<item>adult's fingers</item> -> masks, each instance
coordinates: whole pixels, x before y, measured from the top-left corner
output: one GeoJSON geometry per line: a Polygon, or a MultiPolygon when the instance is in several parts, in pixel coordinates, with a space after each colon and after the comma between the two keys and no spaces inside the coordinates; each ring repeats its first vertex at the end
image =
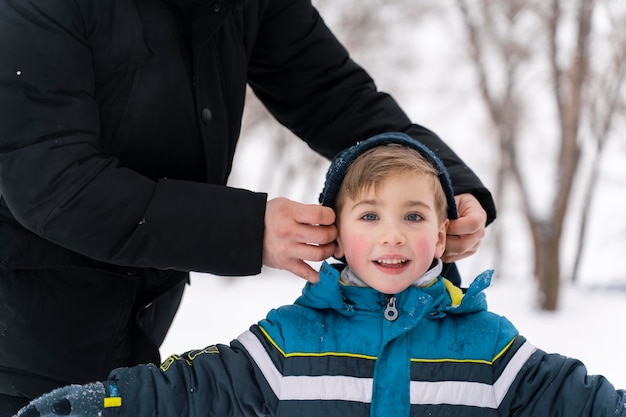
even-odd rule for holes
{"type": "Polygon", "coordinates": [[[460,260],[473,255],[479,248],[485,234],[486,220],[486,213],[476,198],[471,194],[462,194],[456,196],[459,218],[451,221],[448,226],[447,232],[446,249],[442,258],[444,262],[452,262],[460,260]]]}
{"type": "Polygon", "coordinates": [[[318,282],[318,273],[305,262],[308,261],[321,261],[330,257],[334,253],[337,231],[334,225],[334,213],[326,207],[302,204],[285,199],[280,198],[268,201],[266,209],[265,222],[265,230],[263,246],[263,261],[264,265],[275,268],[287,270],[299,276],[312,282],[318,282]],[[329,221],[331,225],[323,225],[329,221]]]}
{"type": "Polygon", "coordinates": [[[307,204],[303,204],[291,201],[294,204],[289,207],[290,214],[295,221],[301,224],[314,225],[332,225],[335,221],[335,213],[331,208],[319,205],[307,204]]]}

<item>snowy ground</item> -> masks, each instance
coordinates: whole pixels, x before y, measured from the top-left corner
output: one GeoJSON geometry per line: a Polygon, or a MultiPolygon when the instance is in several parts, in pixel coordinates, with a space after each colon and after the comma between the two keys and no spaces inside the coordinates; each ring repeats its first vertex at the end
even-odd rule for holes
{"type": "MultiPolygon", "coordinates": [[[[575,287],[566,284],[562,290],[560,311],[553,313],[540,312],[532,308],[534,292],[529,283],[502,279],[495,282],[488,290],[488,300],[491,310],[507,316],[525,336],[537,346],[549,352],[555,352],[580,359],[585,363],[591,373],[604,375],[618,388],[626,388],[626,282],[596,284],[595,288],[583,283],[575,287]]],[[[267,269],[258,277],[227,278],[198,274],[194,274],[174,324],[161,350],[163,356],[205,346],[214,343],[226,343],[237,336],[254,322],[263,317],[271,308],[290,303],[299,295],[304,281],[280,271],[267,269]]]]}

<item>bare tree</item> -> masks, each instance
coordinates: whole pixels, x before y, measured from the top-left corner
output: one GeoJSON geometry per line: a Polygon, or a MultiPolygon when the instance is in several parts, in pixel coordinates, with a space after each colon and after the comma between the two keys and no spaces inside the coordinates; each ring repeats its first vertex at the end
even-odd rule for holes
{"type": "Polygon", "coordinates": [[[589,179],[584,190],[582,200],[583,204],[579,224],[578,239],[572,274],[572,281],[577,282],[588,234],[588,224],[599,178],[604,150],[616,127],[618,120],[624,120],[626,113],[626,15],[623,4],[621,10],[615,10],[617,2],[607,4],[605,11],[606,33],[599,35],[605,43],[614,46],[606,52],[606,60],[598,60],[597,65],[591,67],[590,90],[594,93],[589,95],[584,109],[589,121],[590,152],[592,152],[589,179]]]}
{"type": "MultiPolygon", "coordinates": [[[[552,0],[545,2],[530,0],[514,0],[503,2],[481,1],[456,0],[467,35],[471,61],[477,74],[478,86],[500,144],[501,165],[499,171],[499,181],[496,192],[502,191],[508,182],[513,182],[521,195],[522,210],[529,228],[534,250],[534,272],[538,285],[539,302],[542,309],[554,311],[557,307],[561,270],[560,253],[564,224],[573,193],[573,185],[580,174],[581,146],[589,138],[583,131],[588,130],[588,122],[583,113],[591,103],[607,99],[599,91],[590,89],[596,78],[589,68],[594,58],[590,44],[594,34],[594,13],[600,0],[552,0]],[[528,123],[523,123],[529,109],[541,103],[540,95],[529,94],[530,87],[522,74],[537,72],[537,68],[545,68],[545,82],[540,88],[547,89],[553,117],[542,120],[553,125],[553,139],[543,141],[557,144],[555,169],[547,209],[542,210],[533,205],[537,198],[527,177],[530,173],[527,165],[521,163],[519,152],[528,123]],[[500,81],[496,84],[489,82],[490,77],[500,81]]],[[[615,105],[595,116],[596,121],[609,117],[604,123],[604,130],[596,128],[596,135],[608,136],[611,118],[607,112],[617,114],[621,97],[618,92],[615,105]]],[[[623,68],[617,65],[612,82],[618,82],[621,91],[623,68]]],[[[614,45],[611,50],[618,56],[623,56],[624,45],[614,45]]],[[[592,185],[598,176],[592,176],[587,183],[592,185]]]]}
{"type": "MultiPolygon", "coordinates": [[[[523,81],[520,75],[523,66],[530,58],[528,38],[519,37],[520,15],[524,13],[524,2],[517,1],[503,2],[482,1],[472,10],[465,0],[457,0],[467,35],[470,61],[476,70],[477,87],[494,129],[494,134],[497,139],[499,159],[497,165],[494,192],[497,207],[505,207],[504,200],[506,186],[512,182],[511,176],[519,174],[522,169],[518,167],[517,144],[519,139],[520,123],[523,110],[519,92],[523,81]],[[498,77],[493,76],[494,71],[498,71],[498,77]]],[[[495,259],[502,259],[504,251],[504,235],[501,228],[496,227],[494,232],[495,259]]],[[[523,195],[527,192],[522,186],[520,190],[523,195]]],[[[517,177],[516,185],[520,186],[521,182],[517,177]]],[[[525,196],[521,202],[529,201],[525,196]]],[[[525,211],[529,211],[530,207],[525,207],[525,211]]]]}

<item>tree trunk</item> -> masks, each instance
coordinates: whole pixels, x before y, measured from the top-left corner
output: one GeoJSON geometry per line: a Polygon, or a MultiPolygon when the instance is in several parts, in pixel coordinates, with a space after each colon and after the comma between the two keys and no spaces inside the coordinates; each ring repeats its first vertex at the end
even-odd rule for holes
{"type": "Polygon", "coordinates": [[[537,222],[531,228],[533,236],[535,255],[535,276],[537,280],[538,290],[537,294],[539,307],[543,310],[548,311],[554,311],[558,309],[558,304],[560,280],[559,242],[560,238],[551,224],[541,224],[537,222]]]}

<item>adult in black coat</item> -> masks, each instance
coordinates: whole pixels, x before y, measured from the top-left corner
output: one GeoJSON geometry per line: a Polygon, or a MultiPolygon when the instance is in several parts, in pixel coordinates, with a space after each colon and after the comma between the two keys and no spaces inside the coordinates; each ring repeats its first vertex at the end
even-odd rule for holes
{"type": "Polygon", "coordinates": [[[384,131],[404,131],[432,149],[447,165],[457,196],[461,218],[452,224],[446,259],[449,263],[475,252],[487,224],[496,217],[491,196],[471,170],[433,132],[411,122],[390,96],[377,91],[371,77],[348,56],[308,0],[0,0],[0,279],[0,408],[0,417],[57,386],[103,379],[112,368],[160,360],[158,350],[180,301],[189,270],[228,275],[259,274],[262,265],[288,270],[314,283],[319,277],[305,262],[327,259],[334,250],[333,210],[278,198],[268,201],[265,194],[226,187],[240,128],[247,83],[273,115],[317,152],[329,158],[356,141],[384,131]]]}

